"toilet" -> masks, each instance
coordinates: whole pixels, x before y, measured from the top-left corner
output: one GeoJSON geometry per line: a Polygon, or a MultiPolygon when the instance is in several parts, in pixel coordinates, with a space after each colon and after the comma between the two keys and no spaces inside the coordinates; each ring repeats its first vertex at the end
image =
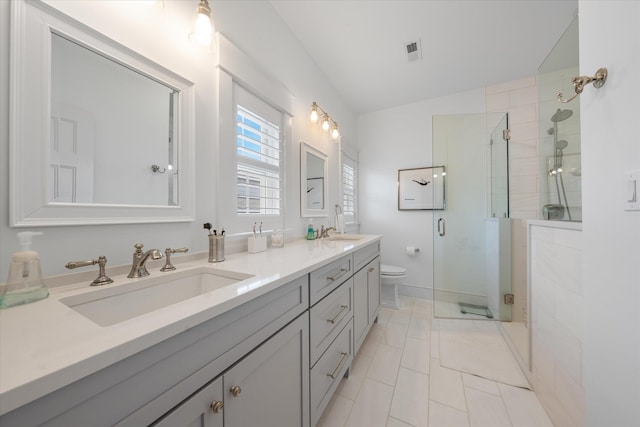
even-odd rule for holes
{"type": "Polygon", "coordinates": [[[397,287],[399,284],[403,284],[407,276],[405,269],[397,266],[381,264],[381,306],[396,309],[400,309],[400,302],[398,296],[398,291],[397,287]]]}

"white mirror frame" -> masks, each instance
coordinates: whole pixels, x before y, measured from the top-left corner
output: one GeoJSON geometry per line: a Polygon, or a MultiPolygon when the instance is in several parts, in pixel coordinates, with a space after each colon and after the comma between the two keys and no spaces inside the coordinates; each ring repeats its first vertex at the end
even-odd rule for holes
{"type": "Polygon", "coordinates": [[[10,226],[17,227],[176,222],[194,221],[195,199],[193,191],[195,187],[194,124],[195,91],[193,83],[38,0],[11,1],[10,80],[10,116],[9,120],[10,154],[10,226]],[[179,152],[177,168],[180,173],[178,184],[179,206],[167,206],[63,203],[50,203],[47,198],[47,175],[51,121],[51,35],[52,31],[78,41],[89,48],[163,84],[179,91],[179,99],[177,108],[179,152]]]}
{"type": "Polygon", "coordinates": [[[301,142],[300,147],[300,167],[301,171],[300,176],[300,197],[301,217],[307,218],[310,217],[328,217],[328,211],[327,207],[328,201],[328,156],[305,142],[301,142]],[[311,154],[323,160],[323,189],[324,205],[322,209],[310,209],[307,205],[307,154],[311,154]]]}

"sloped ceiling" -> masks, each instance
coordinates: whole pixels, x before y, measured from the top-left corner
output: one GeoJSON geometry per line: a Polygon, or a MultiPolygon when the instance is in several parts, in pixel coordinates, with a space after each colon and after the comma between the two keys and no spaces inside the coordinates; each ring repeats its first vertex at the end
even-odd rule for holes
{"type": "Polygon", "coordinates": [[[272,5],[355,113],[364,113],[534,75],[537,69],[577,13],[577,0],[427,0],[417,1],[329,0],[319,1],[297,0],[272,0],[272,5]],[[423,60],[408,62],[405,43],[421,39],[423,60]]]}

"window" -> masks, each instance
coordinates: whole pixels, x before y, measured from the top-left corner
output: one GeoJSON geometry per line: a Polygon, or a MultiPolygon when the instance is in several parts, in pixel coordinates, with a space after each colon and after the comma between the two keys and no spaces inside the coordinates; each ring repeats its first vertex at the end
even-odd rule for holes
{"type": "Polygon", "coordinates": [[[343,201],[342,205],[345,223],[356,222],[357,198],[357,174],[356,161],[344,153],[343,152],[342,161],[342,183],[343,201]]]}
{"type": "Polygon", "coordinates": [[[218,86],[219,141],[216,154],[216,205],[211,217],[218,229],[224,227],[229,235],[250,234],[254,224],[262,222],[265,231],[284,227],[286,189],[284,181],[286,173],[286,156],[292,135],[292,125],[293,97],[283,84],[258,67],[253,60],[219,33],[220,65],[217,70],[218,86]]]}
{"type": "Polygon", "coordinates": [[[237,179],[237,214],[242,215],[250,214],[267,215],[280,215],[281,211],[282,163],[282,141],[280,128],[281,114],[273,108],[239,87],[239,93],[237,107],[236,155],[237,163],[236,167],[237,179]],[[242,102],[250,97],[255,98],[250,102],[242,102]]]}

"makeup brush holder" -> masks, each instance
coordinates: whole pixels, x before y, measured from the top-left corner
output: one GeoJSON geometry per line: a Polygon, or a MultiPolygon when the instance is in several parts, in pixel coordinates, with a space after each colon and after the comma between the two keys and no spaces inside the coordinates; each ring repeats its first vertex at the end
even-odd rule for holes
{"type": "Polygon", "coordinates": [[[209,257],[208,262],[212,263],[221,262],[225,260],[225,249],[224,245],[225,241],[225,235],[213,235],[209,234],[209,257]]]}
{"type": "Polygon", "coordinates": [[[253,236],[248,238],[248,253],[257,253],[261,252],[266,251],[267,245],[266,247],[267,240],[266,236],[253,236]]]}

